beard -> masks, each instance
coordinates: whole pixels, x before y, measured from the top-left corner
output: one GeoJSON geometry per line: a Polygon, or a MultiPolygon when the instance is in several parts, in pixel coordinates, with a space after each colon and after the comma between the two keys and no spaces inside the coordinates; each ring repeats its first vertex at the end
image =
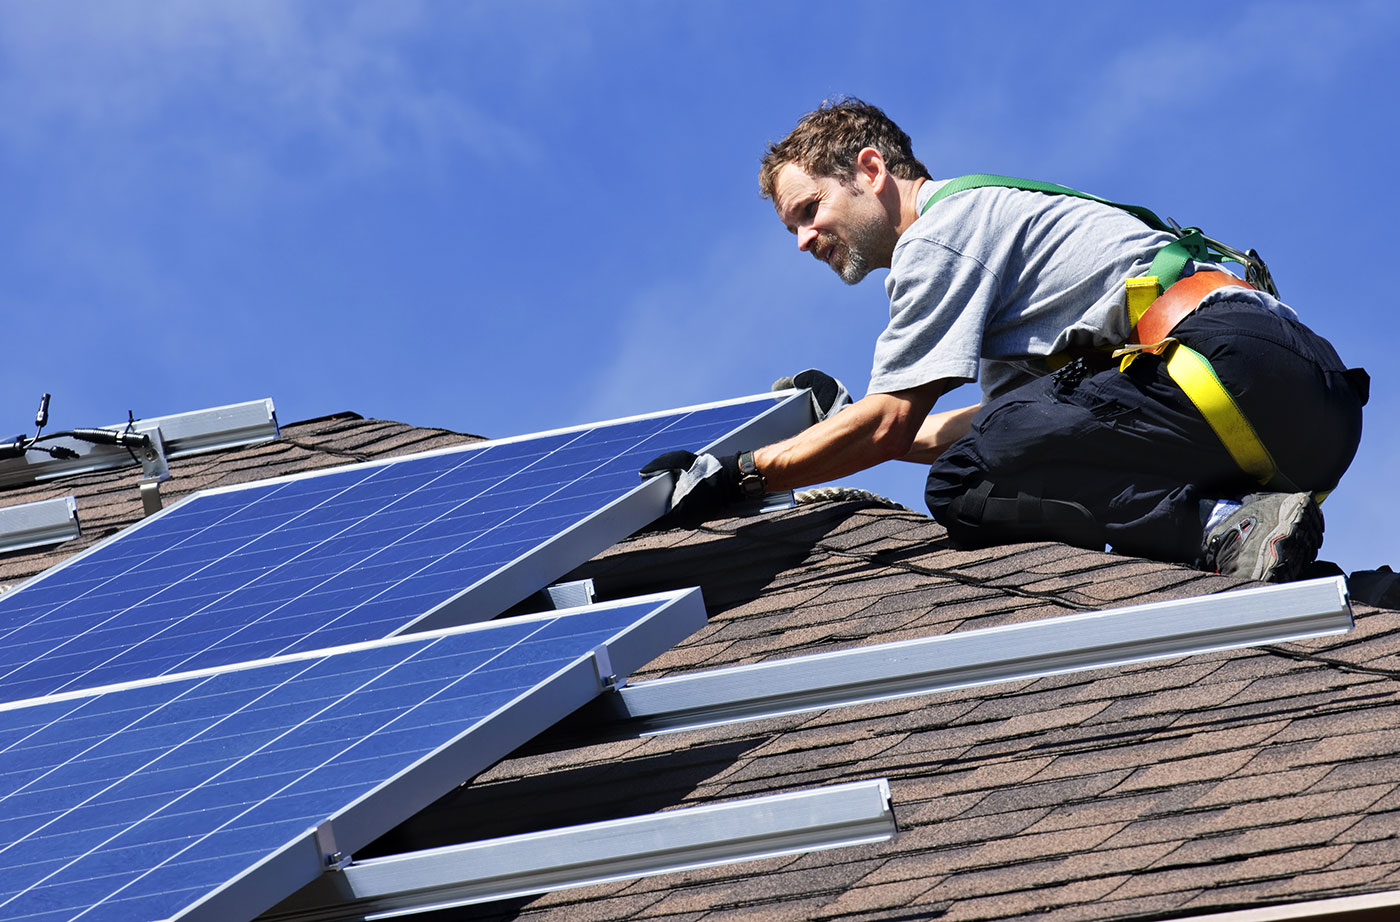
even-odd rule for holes
{"type": "Polygon", "coordinates": [[[881,252],[889,235],[889,227],[879,217],[872,215],[850,228],[845,241],[831,232],[819,234],[811,251],[815,254],[829,251],[827,262],[842,281],[849,285],[855,285],[866,277],[877,265],[875,254],[881,252]]]}

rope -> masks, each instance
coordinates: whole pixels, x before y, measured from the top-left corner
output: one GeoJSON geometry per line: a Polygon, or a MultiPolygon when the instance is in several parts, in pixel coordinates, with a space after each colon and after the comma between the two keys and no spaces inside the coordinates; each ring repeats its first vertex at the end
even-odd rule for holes
{"type": "Polygon", "coordinates": [[[898,510],[915,512],[910,508],[883,496],[867,490],[845,487],[821,487],[794,492],[794,498],[797,503],[802,504],[821,502],[843,502],[858,501],[867,502],[898,510]]]}

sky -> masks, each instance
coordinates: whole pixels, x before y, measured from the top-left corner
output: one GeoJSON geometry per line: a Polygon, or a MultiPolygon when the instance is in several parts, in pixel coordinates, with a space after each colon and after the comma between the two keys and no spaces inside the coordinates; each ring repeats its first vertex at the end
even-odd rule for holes
{"type": "MultiPolygon", "coordinates": [[[[875,340],[889,316],[880,271],[852,288],[798,249],[756,190],[761,152],[822,100],[847,93],[878,104],[914,138],[915,150],[937,178],[982,171],[1050,180],[1157,211],[1267,258],[1284,299],[1374,380],[1360,452],[1325,508],[1329,535],[1321,555],[1349,570],[1399,564],[1400,376],[1390,355],[1400,341],[1391,225],[1400,201],[1394,181],[1400,4],[1355,0],[1223,3],[1206,17],[1147,17],[1118,2],[773,2],[634,0],[389,1],[0,1],[0,297],[11,359],[0,367],[0,392],[11,432],[30,432],[40,394],[52,393],[50,428],[95,426],[270,397],[284,423],[343,411],[500,437],[765,392],[777,376],[820,367],[864,394],[875,340]]],[[[923,509],[921,468],[895,461],[845,481],[923,509]]],[[[967,387],[944,398],[940,408],[977,400],[967,387]]]]}

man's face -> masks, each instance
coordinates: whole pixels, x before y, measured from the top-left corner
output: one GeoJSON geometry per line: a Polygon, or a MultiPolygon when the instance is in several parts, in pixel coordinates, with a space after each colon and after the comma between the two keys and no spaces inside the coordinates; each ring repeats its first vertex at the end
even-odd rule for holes
{"type": "Polygon", "coordinates": [[[876,195],[866,189],[858,176],[850,184],[829,176],[813,177],[791,162],[780,167],[774,183],[774,203],[779,217],[788,229],[797,236],[799,249],[826,263],[848,284],[856,284],[873,269],[888,266],[898,237],[876,195]]]}

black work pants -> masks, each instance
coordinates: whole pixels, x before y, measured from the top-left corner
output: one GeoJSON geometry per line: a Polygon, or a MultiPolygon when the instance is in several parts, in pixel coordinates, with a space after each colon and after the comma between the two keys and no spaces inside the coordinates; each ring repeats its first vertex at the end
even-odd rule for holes
{"type": "MultiPolygon", "coordinates": [[[[930,510],[955,539],[975,545],[1029,539],[1070,540],[1047,525],[1043,534],[1008,533],[1001,539],[994,528],[970,528],[949,509],[959,497],[976,487],[993,497],[1071,501],[1085,507],[1104,541],[1124,553],[1170,561],[1194,563],[1200,550],[1204,513],[1220,498],[1237,498],[1261,488],[1236,464],[1199,412],[1167,374],[1163,360],[1146,354],[1121,373],[1116,367],[1074,381],[1072,376],[1043,377],[984,405],[973,419],[971,430],[932,465],[925,494],[930,510]]],[[[1224,299],[1199,308],[1179,324],[1171,335],[1205,356],[1252,424],[1284,474],[1303,491],[1332,490],[1350,463],[1360,439],[1365,372],[1348,372],[1329,343],[1300,323],[1245,302],[1224,299]]]]}

